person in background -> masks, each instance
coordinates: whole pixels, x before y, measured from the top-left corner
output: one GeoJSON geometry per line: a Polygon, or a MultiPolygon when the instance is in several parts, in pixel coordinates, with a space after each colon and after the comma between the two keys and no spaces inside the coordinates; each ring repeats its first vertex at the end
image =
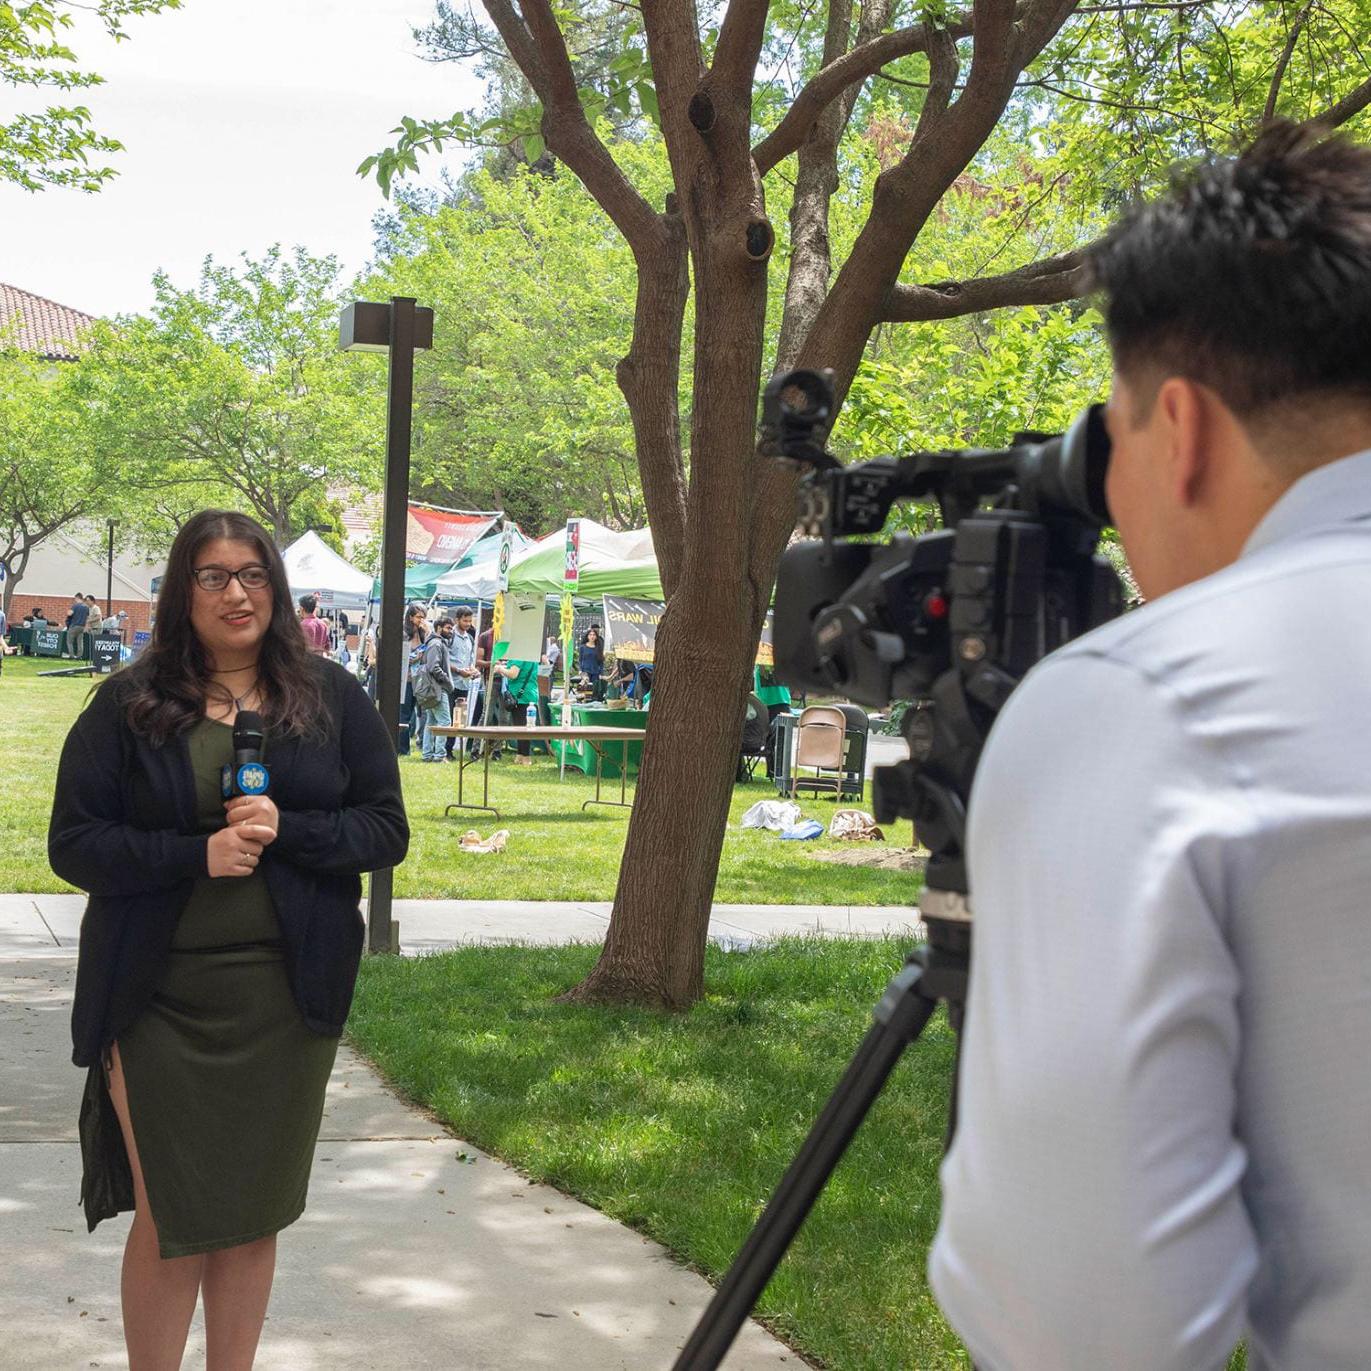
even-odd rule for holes
{"type": "Polygon", "coordinates": [[[451,704],[454,686],[449,645],[454,635],[454,623],[444,615],[436,621],[435,630],[424,645],[421,664],[415,679],[415,701],[424,712],[424,738],[422,756],[423,762],[440,762],[445,760],[445,743],[451,741],[433,730],[438,727],[448,727],[451,723],[451,704]]]}
{"type": "Polygon", "coordinates": [[[107,635],[111,634],[119,638],[121,645],[124,644],[125,632],[125,627],[127,620],[127,612],[121,609],[104,620],[103,630],[107,635]]]}
{"type": "Polygon", "coordinates": [[[300,623],[308,651],[317,656],[325,657],[330,655],[331,637],[328,627],[316,614],[317,600],[313,594],[307,594],[299,598],[300,616],[300,623]]]}
{"type": "Polygon", "coordinates": [[[404,630],[403,694],[400,718],[408,725],[412,755],[422,747],[424,715],[416,701],[415,680],[422,665],[424,648],[430,635],[427,620],[427,609],[424,605],[412,604],[406,611],[404,630]]]}
{"type": "MultiPolygon", "coordinates": [[[[492,625],[477,636],[475,664],[481,684],[480,717],[476,721],[483,725],[497,725],[503,722],[504,676],[497,668],[494,674],[489,692],[485,691],[485,682],[490,671],[494,637],[492,625]]],[[[490,749],[491,760],[499,760],[503,749],[500,741],[473,739],[469,748],[469,756],[480,757],[484,746],[490,749]]]]}
{"type": "Polygon", "coordinates": [[[590,681],[593,699],[600,701],[603,697],[604,647],[599,624],[593,624],[583,636],[578,655],[578,669],[590,681]]]}
{"type": "Polygon", "coordinates": [[[359,661],[360,679],[370,698],[374,702],[376,698],[376,643],[375,628],[368,627],[359,644],[359,661]]]}
{"type": "Polygon", "coordinates": [[[545,654],[541,659],[537,669],[537,704],[539,723],[544,727],[550,727],[552,723],[550,707],[554,668],[550,660],[549,655],[545,654]]]}
{"type": "MultiPolygon", "coordinates": [[[[536,710],[538,702],[537,662],[519,659],[503,659],[495,664],[495,673],[501,680],[504,707],[508,716],[508,725],[515,727],[525,727],[527,723],[527,706],[532,703],[536,710]]],[[[519,755],[527,757],[530,753],[530,742],[520,740],[515,747],[519,755]]]]}
{"type": "Polygon", "coordinates": [[[88,607],[87,632],[93,635],[103,632],[104,619],[95,596],[89,594],[86,598],[88,607]]]}
{"type": "Polygon", "coordinates": [[[0,670],[3,670],[4,656],[13,654],[16,650],[6,640],[8,629],[8,622],[2,606],[0,604],[0,670]]]}
{"type": "Polygon", "coordinates": [[[85,654],[85,627],[89,617],[90,609],[83,594],[77,593],[74,598],[66,619],[66,650],[63,655],[79,661],[85,654]]]}
{"type": "MultiPolygon", "coordinates": [[[[455,612],[455,629],[449,644],[454,687],[452,699],[455,717],[458,703],[464,706],[461,713],[468,724],[473,724],[480,699],[481,683],[476,665],[476,642],[474,630],[474,613],[470,607],[460,605],[455,612]]],[[[451,758],[459,740],[450,736],[446,741],[446,755],[451,758]]]]}

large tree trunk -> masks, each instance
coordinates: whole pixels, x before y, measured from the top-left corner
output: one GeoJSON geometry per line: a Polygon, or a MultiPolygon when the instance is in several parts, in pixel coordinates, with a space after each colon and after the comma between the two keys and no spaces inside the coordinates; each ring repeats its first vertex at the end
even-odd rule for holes
{"type": "Polygon", "coordinates": [[[682,573],[658,631],[652,709],[610,927],[599,962],[571,998],[630,1000],[685,1008],[702,994],[704,947],[740,744],[746,693],[771,586],[750,577],[755,461],[753,454],[766,303],[766,264],[774,239],[749,151],[752,50],[761,40],[762,10],[722,33],[713,71],[701,81],[685,56],[697,41],[688,7],[644,9],[650,49],[663,58],[658,96],[694,270],[696,321],[690,476],[682,573]],[[746,75],[736,80],[735,59],[746,75]]]}
{"type": "Polygon", "coordinates": [[[618,377],[632,413],[645,493],[669,600],[657,640],[657,670],[636,798],[604,950],[592,973],[568,997],[686,1007],[700,995],[708,923],[741,737],[745,696],[779,556],[793,519],[794,472],[755,456],[755,429],[764,338],[766,266],[774,238],[763,208],[761,176],[782,157],[803,147],[794,218],[796,262],[788,293],[782,364],[834,367],[840,398],[849,387],[867,338],[886,310],[908,248],[939,198],[981,144],[1008,98],[1021,65],[1070,11],[1073,0],[973,1],[977,51],[958,99],[956,39],[972,32],[966,15],[875,36],[889,17],[889,0],[864,3],[857,46],[839,57],[850,37],[852,4],[837,0],[826,33],[825,64],[754,156],[750,141],[753,80],[768,18],[768,0],[730,0],[707,66],[693,2],[642,0],[641,8],[675,194],[661,216],[631,187],[586,120],[552,0],[483,0],[509,50],[541,99],[546,144],[582,179],[633,248],[641,272],[633,344],[618,377]],[[929,91],[912,146],[901,165],[878,179],[873,213],[831,292],[826,208],[835,184],[837,143],[861,82],[894,58],[919,50],[929,55],[929,91]],[[685,301],[675,233],[679,222],[689,251],[697,307],[689,487],[681,519],[681,467],[673,448],[673,333],[685,301]]]}

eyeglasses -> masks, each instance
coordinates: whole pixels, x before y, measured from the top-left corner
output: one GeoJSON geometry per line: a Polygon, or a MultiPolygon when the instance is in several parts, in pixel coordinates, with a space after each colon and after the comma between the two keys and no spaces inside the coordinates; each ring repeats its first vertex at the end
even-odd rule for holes
{"type": "Polygon", "coordinates": [[[256,590],[267,588],[270,584],[270,569],[263,564],[248,564],[234,571],[212,566],[194,569],[192,573],[198,586],[207,591],[215,592],[225,590],[231,578],[237,578],[243,589],[256,590]]]}

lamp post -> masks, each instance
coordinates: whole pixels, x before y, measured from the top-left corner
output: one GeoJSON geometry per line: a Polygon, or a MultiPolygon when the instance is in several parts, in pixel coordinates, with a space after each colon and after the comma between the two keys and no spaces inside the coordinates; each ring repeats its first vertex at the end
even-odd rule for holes
{"type": "MultiPolygon", "coordinates": [[[[398,740],[398,718],[402,684],[401,659],[395,645],[401,640],[404,602],[404,576],[412,420],[413,350],[433,347],[433,311],[409,297],[393,297],[389,303],[358,301],[347,306],[340,317],[340,350],[389,353],[386,464],[382,545],[381,642],[386,645],[377,658],[377,704],[390,739],[398,740]]],[[[398,951],[398,932],[392,921],[393,868],[371,873],[368,906],[368,949],[371,953],[398,951]]]]}
{"type": "Polygon", "coordinates": [[[115,519],[108,519],[107,575],[107,584],[105,610],[106,617],[112,616],[112,580],[114,549],[114,532],[116,523],[115,519]]]}

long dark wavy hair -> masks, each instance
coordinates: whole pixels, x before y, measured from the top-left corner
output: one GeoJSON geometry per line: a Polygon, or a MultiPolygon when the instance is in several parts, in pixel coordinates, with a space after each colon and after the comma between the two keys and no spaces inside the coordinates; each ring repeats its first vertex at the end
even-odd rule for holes
{"type": "Polygon", "coordinates": [[[119,681],[129,727],[158,746],[195,725],[203,717],[205,701],[218,693],[231,705],[233,698],[226,688],[210,679],[207,655],[192,626],[191,607],[196,559],[204,544],[220,539],[250,544],[269,571],[273,614],[260,646],[258,687],[265,722],[274,734],[316,738],[324,732],[319,665],[309,654],[296,616],[283,560],[266,530],[256,521],[236,511],[212,509],[197,513],[181,528],[172,545],[159,596],[151,641],[136,662],[113,678],[119,681]]]}

